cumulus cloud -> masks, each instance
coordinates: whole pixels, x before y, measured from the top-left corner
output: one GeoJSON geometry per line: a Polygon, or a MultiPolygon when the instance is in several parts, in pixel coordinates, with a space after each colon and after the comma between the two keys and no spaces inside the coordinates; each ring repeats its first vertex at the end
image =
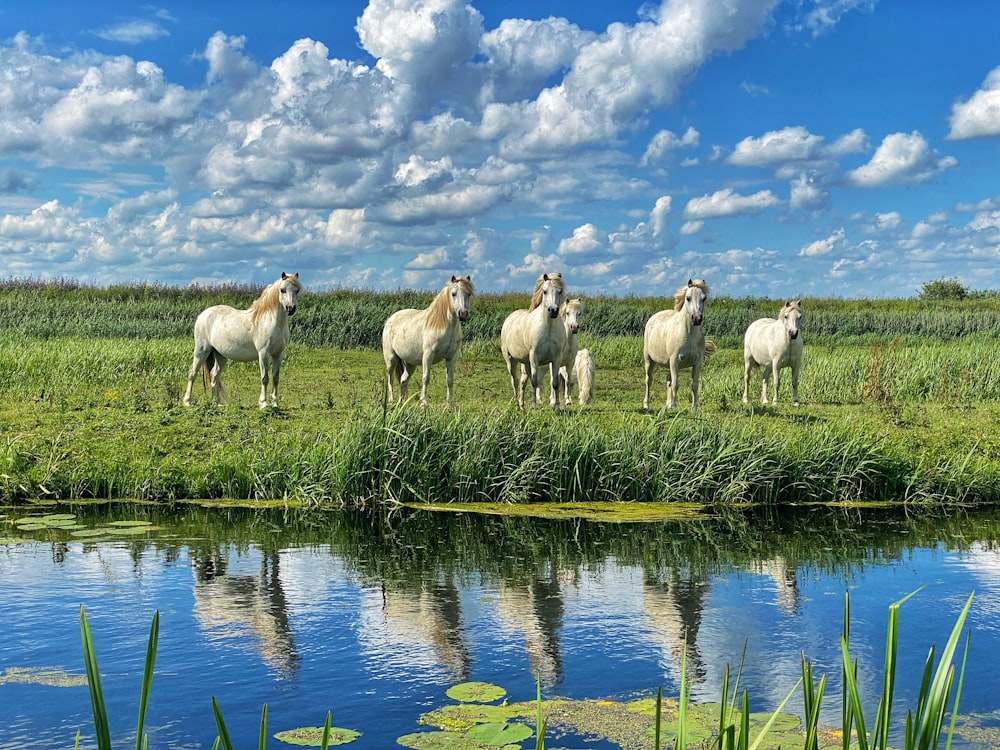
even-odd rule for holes
{"type": "Polygon", "coordinates": [[[897,185],[911,185],[927,182],[943,172],[957,166],[957,159],[949,156],[942,157],[932,148],[917,130],[909,134],[896,133],[886,136],[868,163],[848,173],[846,179],[848,183],[857,187],[873,188],[897,185]]]}
{"type": "Polygon", "coordinates": [[[684,218],[690,221],[702,221],[706,219],[728,217],[756,213],[772,206],[778,205],[781,201],[769,190],[763,190],[748,196],[740,195],[730,188],[725,188],[714,193],[689,200],[684,210],[684,218]]]}
{"type": "Polygon", "coordinates": [[[759,138],[748,137],[739,142],[727,159],[730,164],[741,166],[763,166],[793,162],[802,162],[837,157],[845,154],[861,152],[868,148],[868,139],[863,130],[857,129],[837,139],[833,144],[826,145],[824,137],[811,133],[803,126],[795,126],[768,132],[759,138]]]}
{"type": "Polygon", "coordinates": [[[680,148],[694,147],[698,145],[700,136],[697,130],[689,126],[682,136],[678,136],[670,130],[660,130],[654,135],[640,160],[640,165],[645,166],[656,163],[662,160],[666,154],[680,148]]]}
{"type": "Polygon", "coordinates": [[[956,102],[952,108],[948,138],[955,139],[967,139],[981,137],[990,137],[1000,135],[1000,66],[990,71],[980,88],[968,100],[956,102]]]}
{"type": "Polygon", "coordinates": [[[799,256],[822,256],[830,253],[845,243],[845,230],[840,228],[829,236],[825,238],[815,241],[801,248],[799,252],[799,256]]]}
{"type": "Polygon", "coordinates": [[[561,240],[557,249],[557,254],[564,257],[569,256],[593,254],[603,251],[608,243],[608,235],[600,230],[590,222],[574,229],[572,237],[561,240]]]}

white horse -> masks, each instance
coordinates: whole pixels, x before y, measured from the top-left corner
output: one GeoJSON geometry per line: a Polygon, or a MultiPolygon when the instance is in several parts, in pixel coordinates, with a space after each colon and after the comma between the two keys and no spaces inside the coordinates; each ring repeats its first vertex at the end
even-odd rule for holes
{"type": "Polygon", "coordinates": [[[790,367],[792,371],[793,405],[799,406],[798,389],[803,343],[799,329],[802,312],[800,299],[785,303],[777,319],[763,318],[755,321],[747,328],[744,339],[744,385],[743,404],[749,403],[749,386],[752,370],[760,366],[762,370],[762,381],[761,404],[767,404],[768,378],[773,375],[773,403],[777,403],[780,383],[780,369],[790,367]]]}
{"type": "Polygon", "coordinates": [[[710,290],[704,280],[689,279],[687,286],[681,288],[674,294],[675,306],[673,310],[660,311],[651,316],[645,326],[644,339],[645,398],[643,404],[644,410],[649,410],[653,377],[657,365],[668,365],[669,369],[667,408],[676,408],[679,370],[691,367],[692,406],[695,411],[699,408],[698,392],[700,374],[704,361],[715,349],[714,343],[706,340],[702,327],[705,303],[710,290]]]}
{"type": "Polygon", "coordinates": [[[563,319],[565,332],[565,343],[561,359],[560,374],[560,380],[561,386],[564,390],[565,404],[568,406],[572,404],[572,389],[577,380],[575,370],[576,357],[579,347],[577,336],[580,325],[580,319],[583,309],[582,299],[577,298],[566,301],[560,314],[563,319]]]}
{"type": "Polygon", "coordinates": [[[500,344],[510,377],[514,394],[520,408],[524,408],[524,389],[527,381],[531,379],[533,405],[540,400],[540,367],[547,364],[550,368],[551,388],[550,405],[559,412],[559,370],[566,334],[560,315],[565,288],[561,273],[541,275],[536,282],[530,307],[512,312],[505,320],[502,326],[500,344]],[[522,365],[523,375],[519,382],[516,373],[518,362],[522,365]]]}
{"type": "Polygon", "coordinates": [[[382,335],[382,344],[388,383],[388,400],[393,401],[393,379],[399,380],[399,402],[406,400],[408,383],[417,365],[422,366],[422,383],[420,404],[426,407],[431,365],[444,359],[446,363],[447,404],[454,405],[453,388],[455,360],[462,341],[462,323],[468,319],[471,297],[475,291],[470,277],[453,277],[425,309],[405,309],[394,312],[385,322],[382,335]]]}
{"type": "Polygon", "coordinates": [[[199,370],[203,368],[203,379],[211,377],[213,401],[220,405],[222,392],[220,374],[228,360],[243,362],[258,361],[261,375],[260,409],[267,407],[268,365],[270,359],[271,375],[271,405],[276,407],[281,360],[290,338],[289,319],[296,311],[298,295],[302,289],[298,273],[288,274],[283,272],[280,278],[265,288],[249,309],[240,310],[227,305],[218,305],[207,308],[197,318],[194,329],[194,354],[183,403],[190,407],[193,385],[199,370]]]}
{"type": "Polygon", "coordinates": [[[589,349],[579,349],[576,355],[574,366],[575,377],[579,385],[579,394],[578,399],[580,404],[587,404],[593,397],[593,389],[596,372],[595,364],[589,349]]]}

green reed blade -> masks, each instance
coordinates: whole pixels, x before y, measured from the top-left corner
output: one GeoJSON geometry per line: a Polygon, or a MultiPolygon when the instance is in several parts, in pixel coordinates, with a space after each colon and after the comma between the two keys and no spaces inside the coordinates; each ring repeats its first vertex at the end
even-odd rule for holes
{"type": "Polygon", "coordinates": [[[328,750],[329,746],[332,723],[332,712],[328,711],[321,740],[321,750],[328,750]]]}
{"type": "Polygon", "coordinates": [[[95,725],[95,731],[99,750],[112,750],[106,705],[101,686],[99,670],[91,632],[84,608],[82,605],[80,611],[81,632],[86,670],[87,674],[95,725]]]}
{"type": "Polygon", "coordinates": [[[260,726],[258,750],[265,750],[267,737],[267,703],[263,704],[260,726]]]}
{"type": "Polygon", "coordinates": [[[214,695],[212,701],[213,712],[219,734],[217,739],[217,743],[221,743],[223,750],[234,750],[233,745],[224,721],[220,707],[214,695]]]}
{"type": "Polygon", "coordinates": [[[946,741],[946,750],[950,750],[958,715],[960,697],[962,692],[969,648],[971,639],[971,630],[966,635],[966,639],[961,668],[959,674],[959,679],[955,697],[955,702],[952,710],[949,730],[946,741]]]}
{"type": "Polygon", "coordinates": [[[656,696],[654,734],[654,750],[660,750],[661,742],[661,728],[662,706],[662,687],[658,687],[656,696]]]}
{"type": "Polygon", "coordinates": [[[158,646],[159,622],[159,614],[158,610],[154,612],[148,639],[147,651],[140,696],[140,703],[136,734],[136,750],[142,750],[144,722],[148,706],[158,646]]]}

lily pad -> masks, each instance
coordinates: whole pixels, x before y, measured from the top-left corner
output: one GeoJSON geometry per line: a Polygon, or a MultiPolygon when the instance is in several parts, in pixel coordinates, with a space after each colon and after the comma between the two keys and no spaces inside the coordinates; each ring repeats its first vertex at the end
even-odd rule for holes
{"type": "Polygon", "coordinates": [[[467,682],[453,686],[446,691],[448,697],[461,702],[471,702],[486,703],[502,699],[506,694],[506,689],[493,684],[484,682],[467,682]]]}
{"type": "Polygon", "coordinates": [[[34,531],[49,528],[46,524],[40,521],[26,522],[19,521],[16,525],[18,530],[23,531],[34,531]]]}
{"type": "Polygon", "coordinates": [[[524,724],[518,723],[500,723],[492,722],[490,723],[474,725],[467,733],[467,737],[481,744],[496,747],[519,743],[532,736],[533,732],[531,728],[524,724]]]}
{"type": "Polygon", "coordinates": [[[110,526],[119,527],[134,527],[151,526],[153,522],[146,520],[121,520],[119,521],[113,521],[109,523],[110,526]]]}
{"type": "Polygon", "coordinates": [[[64,513],[60,514],[47,514],[41,517],[41,520],[47,523],[62,521],[71,521],[76,519],[76,514],[70,513],[64,513]]]}
{"type": "Polygon", "coordinates": [[[481,746],[461,733],[448,731],[433,731],[431,732],[421,732],[409,734],[397,738],[397,744],[415,750],[480,750],[481,746]]]}
{"type": "MultiPolygon", "coordinates": [[[[302,746],[321,746],[324,731],[324,727],[303,727],[275,733],[274,737],[278,740],[290,744],[302,746]]],[[[335,727],[330,727],[329,746],[347,744],[357,739],[361,734],[353,730],[335,727]]]]}

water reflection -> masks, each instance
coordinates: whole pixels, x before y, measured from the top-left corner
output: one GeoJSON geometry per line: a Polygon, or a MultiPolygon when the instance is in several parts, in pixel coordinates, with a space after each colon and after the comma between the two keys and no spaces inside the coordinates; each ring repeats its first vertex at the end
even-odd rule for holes
{"type": "MultiPolygon", "coordinates": [[[[859,618],[851,646],[862,665],[863,692],[879,693],[886,607],[923,584],[932,591],[905,622],[904,638],[916,644],[914,665],[901,665],[906,684],[917,685],[927,647],[943,642],[968,591],[976,587],[974,652],[963,703],[971,711],[996,707],[987,686],[998,668],[991,654],[1000,651],[1000,525],[989,512],[972,517],[866,510],[793,509],[731,512],[693,521],[625,525],[410,512],[384,516],[354,513],[183,510],[154,509],[152,519],[170,533],[112,543],[81,543],[41,533],[42,544],[5,548],[0,555],[0,620],[11,624],[0,644],[0,668],[79,663],[79,640],[71,608],[87,602],[105,642],[126,641],[136,663],[101,667],[134,678],[118,699],[131,701],[148,623],[122,620],[120,612],[178,612],[161,623],[162,637],[176,641],[161,652],[156,702],[167,707],[160,724],[185,735],[171,746],[189,746],[213,731],[211,715],[201,707],[184,716],[194,674],[205,694],[231,695],[236,684],[244,706],[227,706],[226,719],[232,726],[255,727],[262,702],[287,724],[315,725],[317,704],[357,717],[373,746],[391,746],[396,736],[413,730],[419,706],[441,700],[445,686],[475,678],[501,682],[520,699],[533,697],[536,676],[548,691],[573,697],[619,696],[663,686],[666,694],[676,694],[683,662],[696,700],[718,701],[725,668],[747,654],[743,680],[758,709],[774,708],[798,679],[802,652],[830,679],[828,703],[838,711],[839,639],[845,589],[859,618]]],[[[0,685],[0,698],[38,739],[48,731],[46,707],[31,700],[23,686],[0,685]]],[[[113,507],[77,509],[87,522],[103,523],[136,510],[113,507]]],[[[49,705],[70,717],[86,712],[49,705]]]]}
{"type": "Polygon", "coordinates": [[[194,575],[193,595],[195,616],[201,626],[213,640],[242,639],[248,632],[252,637],[256,651],[263,661],[285,679],[293,677],[299,660],[289,622],[288,604],[280,573],[280,556],[275,550],[261,555],[259,569],[255,575],[228,572],[228,557],[217,547],[211,551],[195,550],[191,551],[191,564],[194,575]]]}

